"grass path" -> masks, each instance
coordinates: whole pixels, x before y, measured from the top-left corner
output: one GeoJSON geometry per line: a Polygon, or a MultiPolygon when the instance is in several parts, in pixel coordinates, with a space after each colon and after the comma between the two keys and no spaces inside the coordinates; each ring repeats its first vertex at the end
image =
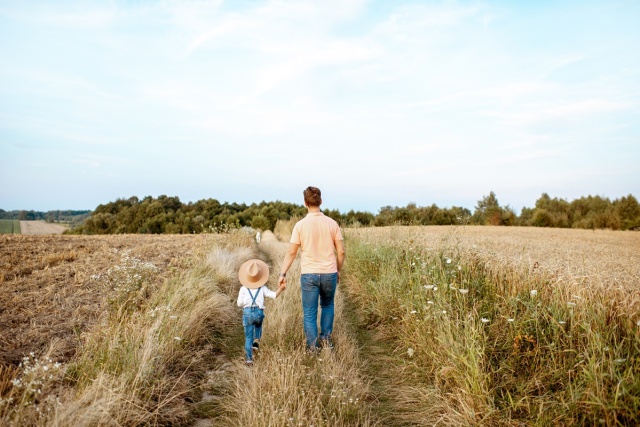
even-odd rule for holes
{"type": "MultiPolygon", "coordinates": [[[[332,352],[325,348],[319,355],[309,355],[305,351],[299,281],[299,267],[297,261],[288,272],[288,287],[277,300],[267,300],[260,353],[255,356],[255,366],[245,367],[242,355],[243,339],[236,336],[236,350],[229,353],[232,359],[219,383],[225,390],[212,408],[211,425],[246,426],[367,426],[382,425],[371,415],[376,398],[370,393],[369,382],[363,374],[364,366],[360,360],[356,346],[357,340],[344,314],[344,303],[340,292],[336,299],[336,314],[334,334],[336,349],[332,352]]],[[[274,290],[280,265],[288,244],[279,242],[273,233],[264,233],[259,248],[271,266],[271,276],[267,286],[274,290]]],[[[201,422],[198,426],[208,425],[201,422]]]]}

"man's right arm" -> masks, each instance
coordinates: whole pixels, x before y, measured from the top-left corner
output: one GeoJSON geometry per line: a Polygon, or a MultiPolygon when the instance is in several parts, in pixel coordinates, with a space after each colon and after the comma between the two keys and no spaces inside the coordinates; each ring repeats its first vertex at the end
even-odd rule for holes
{"type": "Polygon", "coordinates": [[[289,249],[287,251],[280,271],[281,273],[278,282],[279,285],[286,284],[286,278],[283,274],[285,275],[291,266],[296,257],[300,245],[295,243],[290,243],[289,249]]]}

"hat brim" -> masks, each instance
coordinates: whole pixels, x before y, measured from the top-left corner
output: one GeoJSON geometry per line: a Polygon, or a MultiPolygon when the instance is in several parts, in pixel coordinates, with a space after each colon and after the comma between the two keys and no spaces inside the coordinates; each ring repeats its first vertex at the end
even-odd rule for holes
{"type": "Polygon", "coordinates": [[[265,262],[261,260],[257,259],[252,259],[245,262],[241,265],[238,273],[238,277],[241,284],[245,287],[251,289],[256,289],[261,287],[268,281],[269,277],[269,268],[265,262]],[[248,270],[252,262],[254,262],[259,266],[260,272],[258,279],[255,281],[251,281],[249,278],[248,270]]]}

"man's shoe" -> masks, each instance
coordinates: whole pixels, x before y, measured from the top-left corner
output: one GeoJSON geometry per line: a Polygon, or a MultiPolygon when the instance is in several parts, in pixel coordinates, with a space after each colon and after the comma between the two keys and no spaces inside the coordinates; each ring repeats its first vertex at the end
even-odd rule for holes
{"type": "Polygon", "coordinates": [[[334,346],[332,340],[329,338],[324,338],[320,340],[321,347],[331,349],[329,350],[333,350],[334,346]]]}
{"type": "Polygon", "coordinates": [[[252,346],[253,350],[259,350],[259,342],[258,340],[254,340],[252,346]]]}

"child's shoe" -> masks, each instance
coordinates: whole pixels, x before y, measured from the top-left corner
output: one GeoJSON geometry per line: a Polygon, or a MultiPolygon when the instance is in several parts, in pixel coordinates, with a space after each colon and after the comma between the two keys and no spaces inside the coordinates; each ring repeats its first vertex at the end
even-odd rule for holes
{"type": "Polygon", "coordinates": [[[253,366],[254,363],[252,359],[247,359],[245,363],[246,366],[253,366]]]}

